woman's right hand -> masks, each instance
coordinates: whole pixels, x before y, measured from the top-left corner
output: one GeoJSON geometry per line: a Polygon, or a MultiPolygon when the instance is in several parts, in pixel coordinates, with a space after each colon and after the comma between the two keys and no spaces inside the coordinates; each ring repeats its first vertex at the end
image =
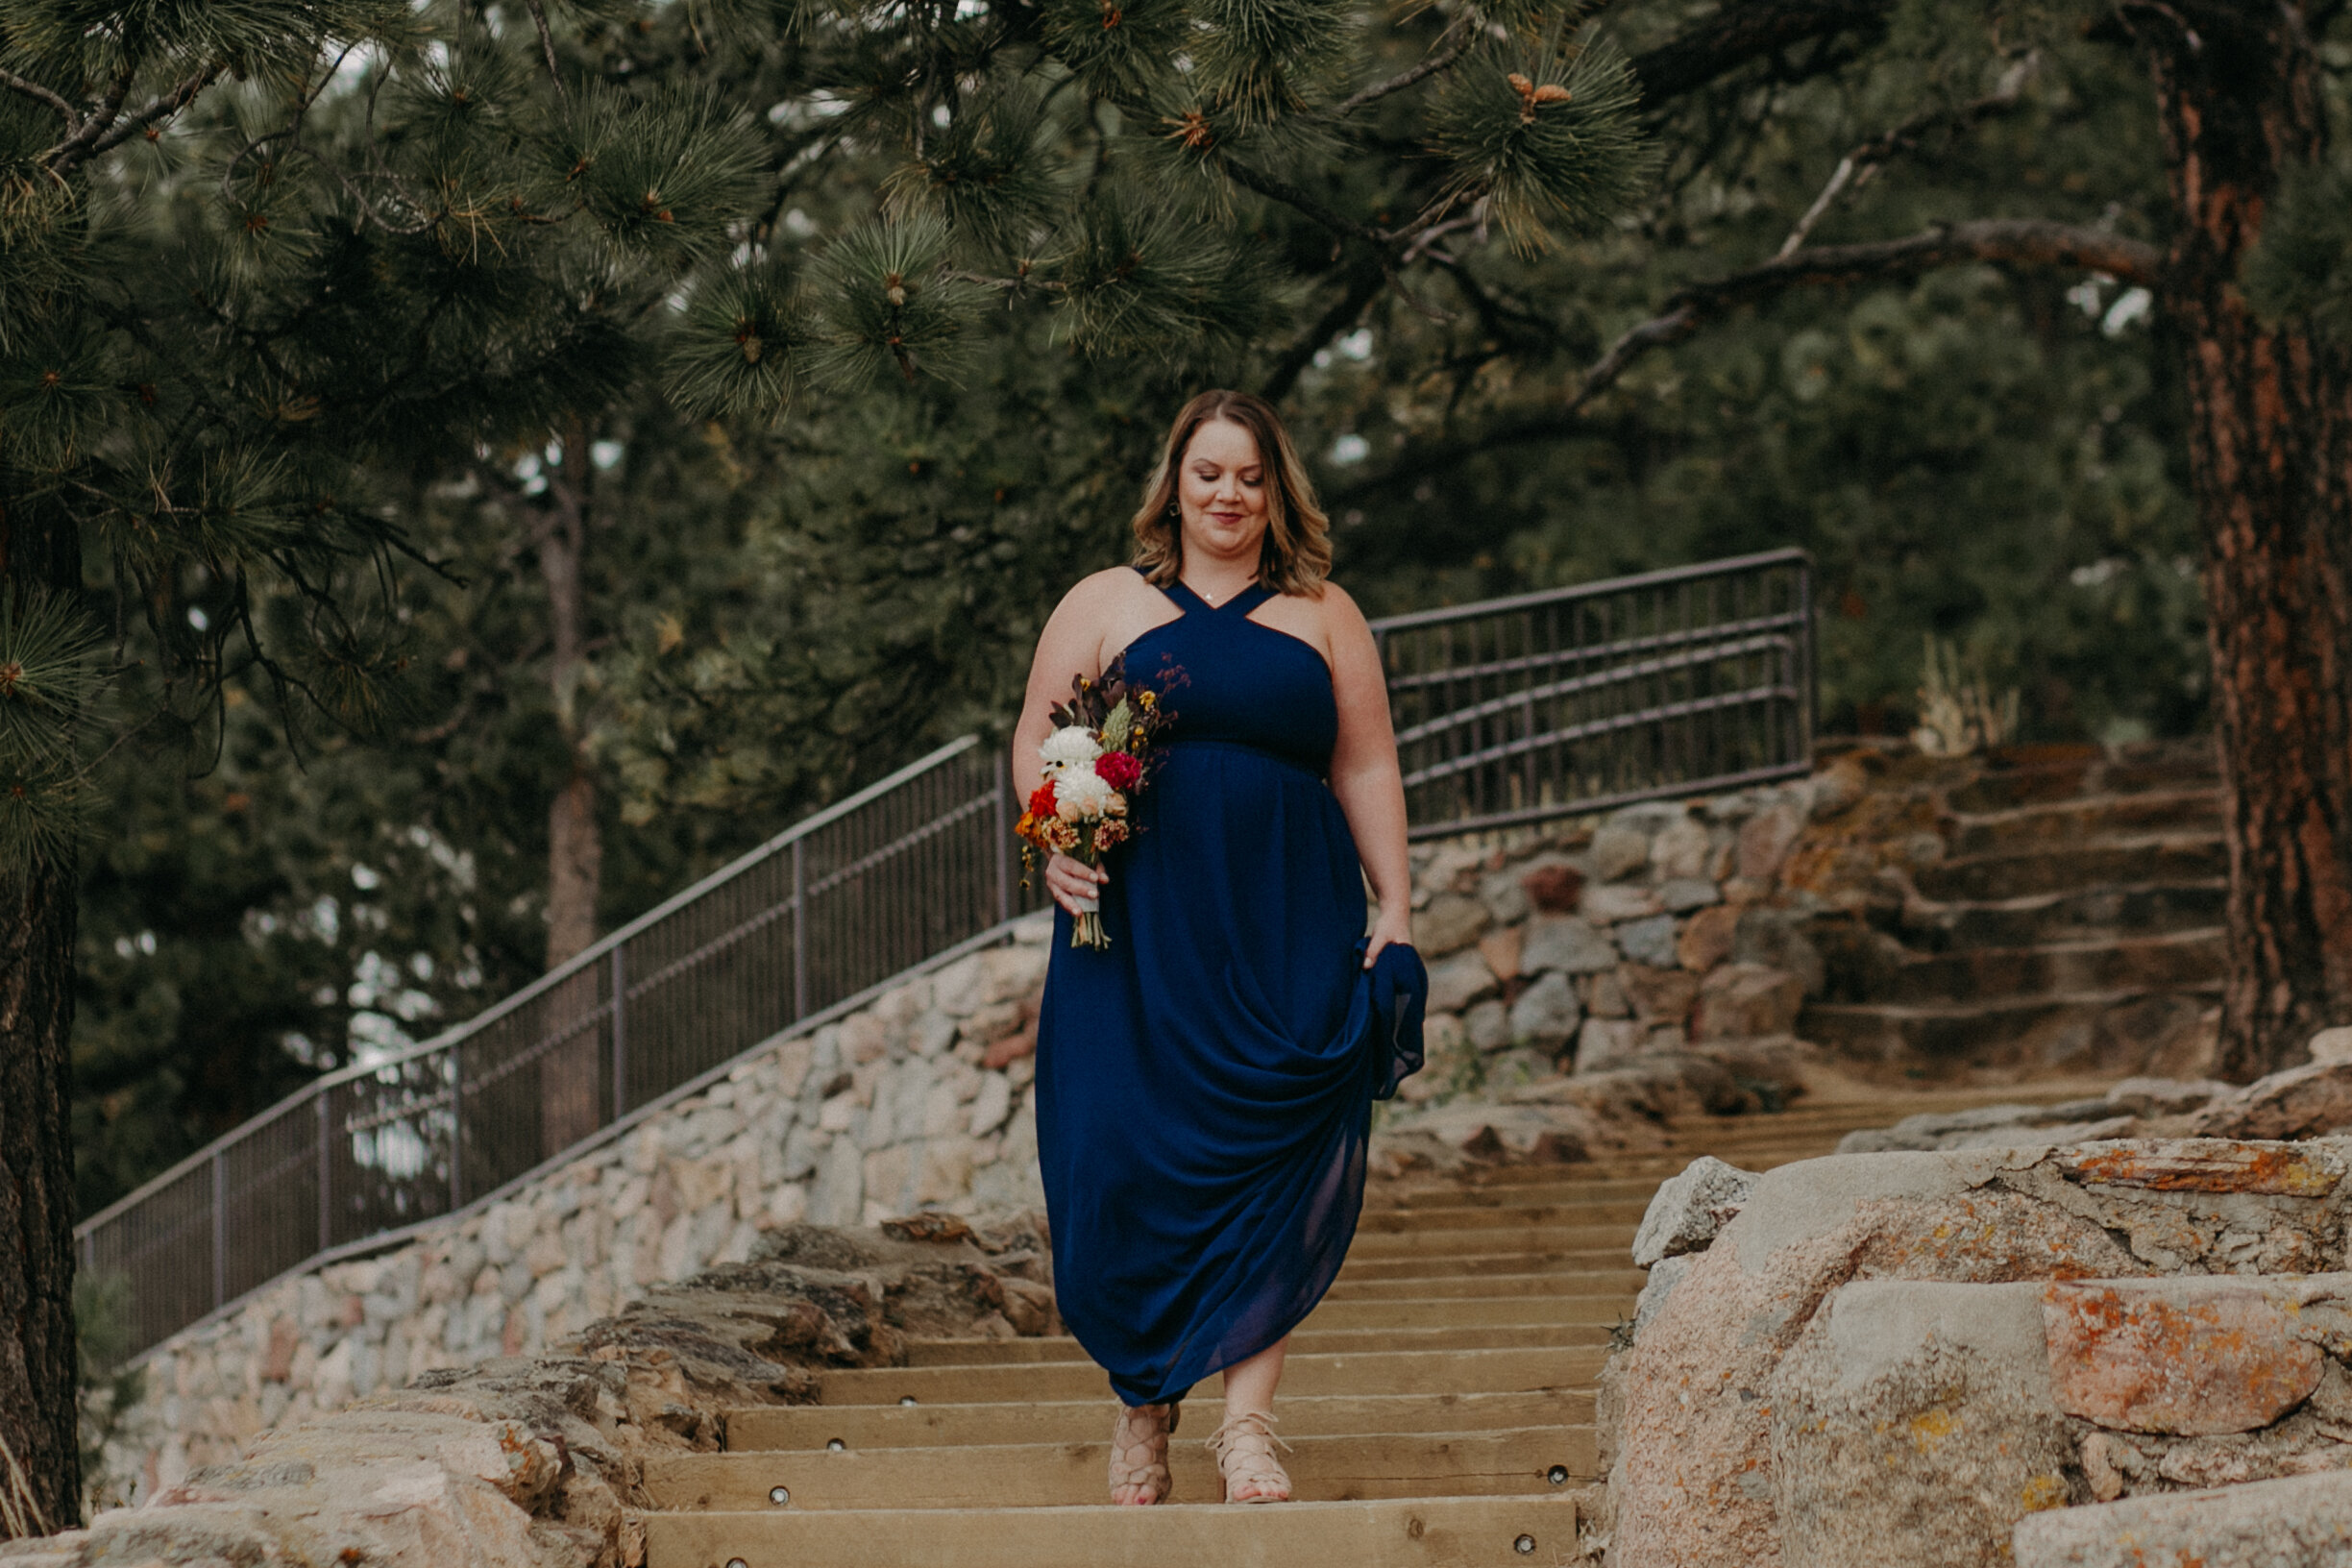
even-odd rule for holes
{"type": "Polygon", "coordinates": [[[1058,904],[1072,915],[1084,913],[1075,900],[1099,896],[1099,889],[1108,882],[1107,871],[1061,852],[1055,852],[1047,862],[1044,874],[1046,887],[1058,904]]]}

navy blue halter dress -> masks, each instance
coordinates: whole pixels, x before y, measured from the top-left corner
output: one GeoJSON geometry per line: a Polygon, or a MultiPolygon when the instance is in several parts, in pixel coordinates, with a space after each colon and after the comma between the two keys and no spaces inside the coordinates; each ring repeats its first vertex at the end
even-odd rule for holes
{"type": "Polygon", "coordinates": [[[1389,946],[1372,971],[1362,970],[1366,903],[1357,846],[1325,777],[1337,730],[1336,704],[1325,658],[1308,643],[1247,618],[1273,592],[1258,585],[1214,609],[1179,583],[1167,592],[1183,616],[1142,634],[1125,651],[1129,678],[1162,689],[1174,714],[1160,770],[1136,803],[1136,837],[1108,855],[1101,909],[1109,949],[1069,948],[1070,917],[1060,912],[1040,1022],[1035,1106],[1061,1316],[1128,1406],[1180,1399],[1196,1381],[1277,1343],[1316,1305],[1340,1268],[1361,1210],[1370,1103],[1419,1065],[1424,969],[1410,947],[1389,946]]]}

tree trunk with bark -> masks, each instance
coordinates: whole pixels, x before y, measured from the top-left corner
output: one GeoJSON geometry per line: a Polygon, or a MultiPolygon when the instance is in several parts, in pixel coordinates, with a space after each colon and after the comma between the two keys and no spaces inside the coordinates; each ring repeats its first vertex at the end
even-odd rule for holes
{"type": "Polygon", "coordinates": [[[2207,531],[2203,566],[2231,877],[2220,1072],[2241,1081],[2302,1061],[2314,1032],[2352,1021],[2352,355],[2296,324],[2266,327],[2248,311],[2237,281],[2285,168],[2322,153],[2325,123],[2315,60],[2296,8],[2210,3],[2125,8],[2151,65],[2179,224],[2168,260],[2162,313],[2185,362],[2193,491],[2207,531]]]}
{"type": "MultiPolygon", "coordinates": [[[[71,853],[34,866],[0,868],[0,1439],[15,1465],[0,1460],[0,1535],[21,1535],[75,1527],[80,1523],[76,1326],[73,1312],[75,1196],[70,1131],[70,1038],[75,1007],[78,867],[71,853]]],[[[37,590],[80,595],[80,538],[70,519],[43,522],[22,510],[11,517],[0,571],[0,594],[37,590]]]]}
{"type": "MultiPolygon", "coordinates": [[[[583,570],[587,526],[585,435],[576,428],[565,444],[563,461],[551,469],[548,503],[538,552],[550,611],[551,694],[571,771],[550,805],[547,966],[551,970],[579,954],[596,942],[602,859],[595,783],[586,753],[586,729],[577,715],[576,697],[585,658],[583,570]]],[[[596,1130],[602,1120],[600,1068],[608,1024],[574,1030],[544,1055],[540,1070],[542,1156],[551,1156],[596,1130]]],[[[550,993],[553,1029],[562,1032],[599,1009],[601,976],[592,969],[572,978],[550,993]]]]}

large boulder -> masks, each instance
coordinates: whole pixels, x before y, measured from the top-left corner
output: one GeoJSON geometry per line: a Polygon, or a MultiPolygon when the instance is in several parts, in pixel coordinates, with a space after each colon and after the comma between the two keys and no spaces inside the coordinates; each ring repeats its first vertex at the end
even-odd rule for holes
{"type": "MultiPolygon", "coordinates": [[[[2347,1158],[2340,1145],[2182,1140],[1828,1157],[1768,1171],[1708,1248],[1697,1254],[1609,1369],[1615,1456],[1610,1478],[1616,1568],[1776,1568],[1852,1560],[1979,1561],[1948,1555],[1951,1531],[1981,1544],[2028,1508],[2077,1502],[2071,1469],[2051,1460],[2052,1419],[2090,1423],[2060,1405],[2045,1364],[2038,1389],[2016,1377],[2029,1328],[2018,1305],[2055,1281],[2130,1281],[2164,1274],[2308,1275],[2338,1266],[2343,1252],[2347,1158]],[[1933,1464],[1899,1469],[1908,1492],[1872,1505],[1879,1534],[1866,1556],[1825,1556],[1837,1515],[1875,1451],[1882,1474],[1905,1441],[1915,1456],[1953,1443],[1954,1463],[2019,1490],[1955,1513],[1933,1464]],[[1933,1282],[1950,1286],[2034,1285],[2005,1304],[1989,1297],[1982,1324],[1956,1315],[1955,1297],[1857,1295],[1847,1326],[1820,1316],[1840,1290],[1870,1282],[1933,1282]],[[1882,1433],[1866,1414],[1874,1399],[1911,1409],[1882,1433]],[[2021,1421],[2017,1454],[2001,1456],[1991,1433],[2021,1421]],[[1875,1361],[1855,1350],[1876,1334],[1875,1361]],[[1885,1534],[1908,1517],[1915,1535],[1885,1534]]],[[[2118,1433],[2117,1471],[2142,1462],[2118,1433]]],[[[2236,1439],[2174,1436],[2161,1442],[2213,1444],[2236,1439]]]]}
{"type": "Polygon", "coordinates": [[[2316,1137],[2352,1125],[2352,1060],[2322,1060],[2272,1074],[2229,1094],[2217,1098],[2192,1116],[2189,1130],[2199,1136],[2288,1139],[2316,1137]]]}
{"type": "Polygon", "coordinates": [[[2011,1530],[2025,1513],[2077,1500],[2075,1435],[2050,1392],[2045,1351],[2041,1286],[1863,1279],[1833,1291],[1761,1390],[1770,1411],[1770,1484],[1782,1560],[1814,1568],[1880,1568],[1891,1562],[1948,1568],[1988,1568],[2007,1561],[2011,1530]]]}

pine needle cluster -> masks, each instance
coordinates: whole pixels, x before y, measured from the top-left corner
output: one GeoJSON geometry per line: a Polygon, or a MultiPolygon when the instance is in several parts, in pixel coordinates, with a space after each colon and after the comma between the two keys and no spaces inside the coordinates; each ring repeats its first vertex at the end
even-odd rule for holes
{"type": "Polygon", "coordinates": [[[1131,192],[1115,192],[1083,210],[1049,271],[1065,289],[1060,331],[1081,349],[1094,355],[1133,355],[1183,345],[1191,353],[1213,353],[1251,342],[1266,328],[1273,298],[1266,271],[1239,242],[1220,238],[1204,241],[1198,226],[1165,210],[1154,210],[1131,192]]]}
{"type": "Polygon", "coordinates": [[[65,858],[87,824],[93,793],[80,746],[104,682],[99,631],[80,607],[63,596],[33,592],[0,596],[0,847],[10,855],[9,865],[50,864],[65,858]]]}
{"type": "Polygon", "coordinates": [[[1478,50],[1453,74],[1439,99],[1433,140],[1455,166],[1453,192],[1464,200],[1484,199],[1505,234],[1524,253],[1541,250],[1554,229],[1589,233],[1627,208],[1642,193],[1654,165],[1634,119],[1638,89],[1621,52],[1605,38],[1592,37],[1571,47],[1518,52],[1491,46],[1478,50]]]}
{"type": "Polygon", "coordinates": [[[36,493],[104,569],[103,617],[153,648],[162,699],[190,724],[226,670],[248,668],[293,708],[364,729],[402,711],[409,660],[388,585],[412,547],[385,495],[412,478],[512,462],[649,385],[682,412],[772,429],[813,384],[857,398],[962,384],[983,346],[1029,331],[1092,363],[1239,369],[1292,325],[1301,276],[1337,260],[1400,280],[1422,264],[1436,226],[1475,208],[1522,245],[1606,219],[1643,173],[1629,77],[1605,44],[1460,51],[1458,29],[1545,37],[1534,0],[1454,0],[1427,67],[1393,85],[1395,25],[1361,0],[0,0],[0,466],[19,502],[36,493]]]}

